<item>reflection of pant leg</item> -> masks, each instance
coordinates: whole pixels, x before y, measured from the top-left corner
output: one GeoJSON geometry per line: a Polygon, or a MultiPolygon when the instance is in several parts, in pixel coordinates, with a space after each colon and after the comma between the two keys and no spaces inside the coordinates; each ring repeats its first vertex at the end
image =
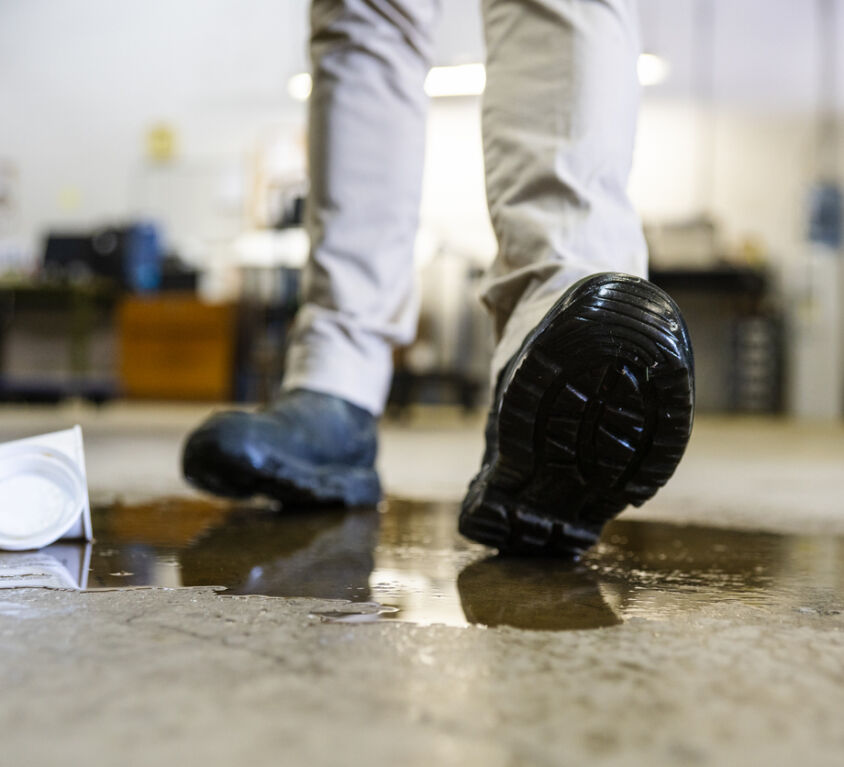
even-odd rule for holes
{"type": "Polygon", "coordinates": [[[311,255],[303,276],[303,304],[294,326],[283,388],[304,387],[339,396],[377,414],[383,409],[392,373],[391,344],[410,342],[415,331],[412,257],[420,204],[426,106],[424,80],[429,64],[432,32],[439,0],[313,0],[311,11],[311,51],[314,81],[310,107],[310,165],[311,187],[306,220],[311,240],[311,255]]]}
{"type": "Polygon", "coordinates": [[[640,224],[625,191],[631,162],[639,95],[636,68],[639,45],[635,0],[484,0],[488,82],[483,105],[484,145],[488,202],[499,245],[498,255],[486,278],[483,299],[494,316],[498,344],[493,361],[493,381],[524,339],[566,287],[588,274],[604,271],[620,271],[645,276],[647,255],[640,224]]]}

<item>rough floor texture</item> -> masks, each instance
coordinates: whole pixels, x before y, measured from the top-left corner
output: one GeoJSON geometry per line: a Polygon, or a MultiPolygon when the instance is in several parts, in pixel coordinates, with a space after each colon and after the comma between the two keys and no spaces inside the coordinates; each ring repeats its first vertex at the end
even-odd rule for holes
{"type": "MultiPolygon", "coordinates": [[[[680,600],[659,618],[631,618],[608,628],[560,632],[428,626],[382,622],[328,623],[313,613],[362,609],[331,601],[223,596],[209,589],[156,590],[87,593],[39,590],[0,590],[0,764],[5,765],[262,765],[719,765],[844,765],[844,617],[838,610],[795,606],[774,613],[750,602],[680,600]]],[[[701,419],[676,479],[644,509],[630,513],[680,521],[807,532],[844,531],[844,431],[841,427],[701,419]]],[[[0,440],[83,423],[92,493],[99,500],[187,492],[176,471],[180,437],[203,413],[197,408],[107,408],[101,412],[75,407],[58,409],[4,411],[0,440]]],[[[390,425],[384,429],[382,465],[388,489],[397,494],[456,500],[475,468],[481,447],[478,421],[470,428],[426,419],[409,430],[390,425]]]]}
{"type": "Polygon", "coordinates": [[[323,623],[313,612],[342,609],[342,603],[217,595],[206,588],[174,591],[148,590],[88,594],[30,591],[3,594],[0,609],[2,762],[11,765],[87,764],[318,765],[667,765],[841,765],[844,754],[844,622],[841,615],[796,613],[773,624],[729,603],[663,621],[634,620],[608,629],[552,633],[382,623],[361,625],[323,623]]]}

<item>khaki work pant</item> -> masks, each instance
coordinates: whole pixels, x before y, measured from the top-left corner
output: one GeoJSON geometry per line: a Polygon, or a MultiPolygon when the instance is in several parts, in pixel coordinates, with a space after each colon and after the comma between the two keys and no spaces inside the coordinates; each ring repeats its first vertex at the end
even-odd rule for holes
{"type": "MultiPolygon", "coordinates": [[[[646,275],[647,254],[640,223],[626,194],[640,96],[636,68],[639,46],[636,0],[482,0],[488,73],[482,113],[487,199],[499,252],[484,281],[482,299],[493,316],[497,343],[492,366],[493,382],[527,335],[566,288],[587,274],[609,270],[646,275]]],[[[392,374],[392,345],[411,342],[417,320],[413,290],[413,248],[419,216],[427,102],[423,86],[430,64],[439,0],[313,0],[311,11],[311,51],[313,72],[309,151],[311,190],[306,219],[313,249],[303,277],[303,304],[294,324],[283,389],[303,387],[339,396],[377,414],[383,410],[392,374]]]]}

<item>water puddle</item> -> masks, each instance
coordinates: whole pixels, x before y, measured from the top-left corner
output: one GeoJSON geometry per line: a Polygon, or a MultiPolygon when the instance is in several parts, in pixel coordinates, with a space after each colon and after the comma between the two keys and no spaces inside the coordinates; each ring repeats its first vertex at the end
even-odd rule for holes
{"type": "Polygon", "coordinates": [[[386,616],[392,616],[400,612],[399,608],[382,605],[375,603],[365,603],[336,610],[316,611],[310,615],[326,622],[335,623],[358,623],[375,622],[386,616]]]}
{"type": "Polygon", "coordinates": [[[227,594],[344,599],[347,605],[315,616],[324,621],[348,623],[394,620],[465,626],[471,624],[553,630],[600,628],[627,620],[738,608],[818,617],[840,615],[844,607],[844,537],[778,535],[619,519],[607,526],[601,543],[578,563],[500,558],[456,533],[457,504],[409,502],[391,499],[378,511],[279,512],[257,506],[193,500],[164,500],[149,504],[104,506],[93,511],[96,542],[87,548],[62,544],[33,554],[0,554],[0,589],[28,585],[58,588],[117,589],[145,587],[224,586],[227,594]]]}

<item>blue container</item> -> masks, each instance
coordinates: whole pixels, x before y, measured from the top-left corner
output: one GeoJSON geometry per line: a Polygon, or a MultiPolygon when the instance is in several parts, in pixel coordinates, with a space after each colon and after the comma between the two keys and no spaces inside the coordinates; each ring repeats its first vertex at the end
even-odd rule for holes
{"type": "Polygon", "coordinates": [[[163,255],[161,241],[157,227],[153,224],[148,222],[139,222],[129,226],[126,235],[124,270],[124,276],[127,287],[133,292],[142,293],[156,292],[161,284],[162,261],[163,255]]]}
{"type": "Polygon", "coordinates": [[[841,189],[836,183],[829,181],[822,181],[812,186],[809,199],[809,240],[814,243],[822,244],[836,250],[841,248],[844,237],[844,202],[841,189]]]}

